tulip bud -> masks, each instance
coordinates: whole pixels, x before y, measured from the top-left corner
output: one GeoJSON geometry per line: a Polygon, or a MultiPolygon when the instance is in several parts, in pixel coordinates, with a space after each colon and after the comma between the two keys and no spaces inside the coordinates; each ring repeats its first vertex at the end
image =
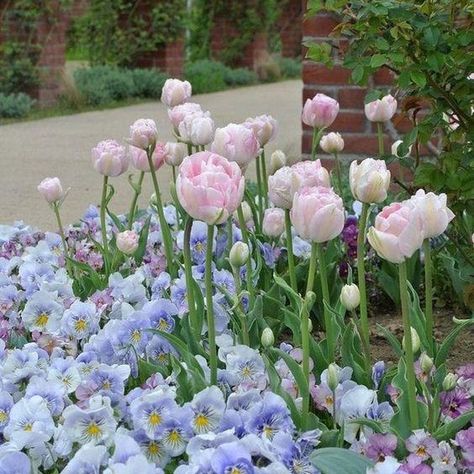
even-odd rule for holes
{"type": "MultiPolygon", "coordinates": [[[[241,203],[242,211],[244,219],[244,222],[247,223],[252,220],[253,216],[252,214],[252,210],[250,206],[246,201],[242,201],[241,203]]],[[[238,214],[237,210],[233,213],[233,217],[237,220],[238,220],[238,214]]]]}
{"type": "Polygon", "coordinates": [[[323,136],[320,141],[320,145],[321,149],[327,153],[336,153],[341,152],[344,148],[344,141],[339,133],[332,132],[323,136]]]}
{"type": "Polygon", "coordinates": [[[388,95],[381,98],[383,99],[378,99],[369,103],[365,104],[365,114],[368,119],[373,122],[384,122],[388,121],[392,118],[395,113],[397,109],[397,102],[395,98],[391,95],[388,95]]]}
{"type": "Polygon", "coordinates": [[[311,319],[309,319],[308,322],[308,332],[311,333],[313,329],[313,324],[311,319]]]}
{"type": "Polygon", "coordinates": [[[187,146],[183,143],[167,142],[165,145],[165,161],[167,165],[174,166],[180,166],[185,156],[187,156],[187,146]]]}
{"type": "Polygon", "coordinates": [[[270,327],[266,327],[262,332],[261,339],[261,343],[263,347],[267,348],[273,346],[275,338],[273,332],[270,327]]]}
{"type": "Polygon", "coordinates": [[[157,129],[156,124],[152,119],[137,119],[130,127],[130,134],[129,143],[134,146],[141,149],[146,150],[150,147],[154,147],[156,143],[158,133],[157,129]]]}
{"type": "Polygon", "coordinates": [[[410,156],[412,148],[412,146],[409,146],[407,154],[403,156],[400,155],[398,151],[399,146],[404,142],[401,140],[397,140],[392,144],[391,151],[392,155],[393,155],[399,158],[404,158],[410,156]]]}
{"type": "Polygon", "coordinates": [[[279,208],[270,208],[265,210],[262,226],[262,230],[264,234],[269,237],[277,238],[281,236],[285,230],[285,214],[283,210],[279,208]]]}
{"type": "Polygon", "coordinates": [[[337,388],[338,384],[338,368],[336,364],[335,363],[331,363],[328,367],[327,377],[328,387],[329,387],[331,391],[333,391],[337,388]]]}
{"type": "MultiPolygon", "coordinates": [[[[413,353],[417,353],[420,348],[420,339],[418,334],[415,328],[411,327],[411,335],[412,347],[413,353]]],[[[405,334],[402,340],[402,346],[405,351],[405,334]]]]}
{"type": "Polygon", "coordinates": [[[49,204],[59,203],[63,200],[65,195],[62,187],[59,178],[56,177],[52,178],[46,178],[39,184],[37,188],[39,192],[45,199],[49,204]]]}
{"type": "Polygon", "coordinates": [[[419,360],[421,369],[422,369],[423,373],[428,374],[429,374],[433,366],[433,359],[430,357],[424,352],[420,356],[419,360]]]}
{"type": "Polygon", "coordinates": [[[443,390],[448,391],[453,390],[456,386],[458,378],[457,374],[452,373],[448,373],[445,377],[442,383],[443,390]]]}
{"type": "Polygon", "coordinates": [[[137,250],[139,242],[139,237],[137,233],[131,230],[127,230],[116,235],[116,245],[118,249],[123,253],[127,255],[131,255],[137,250]]]}
{"type": "Polygon", "coordinates": [[[275,173],[277,170],[287,165],[287,158],[285,154],[282,150],[275,150],[272,154],[270,158],[270,170],[271,174],[275,173]]]}
{"type": "Polygon", "coordinates": [[[149,201],[150,206],[155,206],[157,205],[157,201],[156,194],[154,193],[150,196],[149,201]]]}
{"type": "Polygon", "coordinates": [[[349,311],[351,311],[358,307],[360,303],[360,294],[357,284],[352,284],[350,285],[346,284],[342,288],[340,296],[340,300],[343,306],[349,311]]]}
{"type": "Polygon", "coordinates": [[[349,182],[354,198],[364,203],[379,203],[383,201],[387,198],[387,193],[390,183],[390,172],[387,168],[384,160],[375,160],[371,158],[367,158],[359,164],[355,161],[351,162],[349,173],[349,182]]]}
{"type": "Polygon", "coordinates": [[[245,265],[249,258],[250,254],[249,248],[247,244],[238,240],[232,247],[229,254],[229,260],[233,268],[239,268],[244,265],[245,265]]]}

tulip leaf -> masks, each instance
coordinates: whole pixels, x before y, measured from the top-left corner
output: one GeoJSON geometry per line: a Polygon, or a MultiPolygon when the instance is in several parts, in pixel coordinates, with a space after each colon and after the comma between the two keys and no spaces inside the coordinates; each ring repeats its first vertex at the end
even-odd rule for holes
{"type": "Polygon", "coordinates": [[[443,341],[436,353],[435,361],[435,365],[438,366],[444,363],[448,356],[451,349],[460,333],[471,324],[474,324],[474,317],[456,326],[448,335],[443,341]]]}
{"type": "Polygon", "coordinates": [[[324,474],[345,474],[349,473],[354,474],[366,474],[367,469],[374,467],[374,462],[353,451],[346,449],[334,447],[317,449],[310,455],[310,459],[313,465],[317,468],[324,474]]]}
{"type": "Polygon", "coordinates": [[[448,440],[452,439],[463,427],[474,419],[474,410],[469,410],[468,412],[464,413],[458,417],[447,423],[442,425],[433,435],[437,441],[448,440]]]}
{"type": "Polygon", "coordinates": [[[382,332],[384,337],[385,337],[392,347],[395,353],[398,357],[402,357],[403,355],[403,351],[400,343],[397,339],[388,329],[383,326],[379,324],[377,324],[377,329],[381,331],[382,332]]]}

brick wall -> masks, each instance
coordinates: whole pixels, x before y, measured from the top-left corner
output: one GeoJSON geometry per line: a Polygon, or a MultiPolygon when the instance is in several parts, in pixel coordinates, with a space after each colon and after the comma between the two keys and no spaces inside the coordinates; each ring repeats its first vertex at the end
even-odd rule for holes
{"type": "MultiPolygon", "coordinates": [[[[367,120],[364,113],[364,99],[368,89],[350,84],[350,71],[337,64],[331,69],[312,61],[305,60],[303,64],[303,105],[307,98],[312,98],[318,91],[339,100],[340,112],[335,122],[327,131],[340,131],[345,143],[344,154],[378,155],[378,148],[376,130],[375,125],[367,120]]],[[[303,23],[303,40],[324,41],[336,41],[329,36],[334,27],[338,24],[337,17],[325,13],[321,13],[315,17],[306,19],[303,23]]],[[[388,87],[392,82],[392,77],[390,71],[381,68],[371,79],[374,87],[388,87]]],[[[311,151],[312,130],[303,124],[302,149],[303,156],[308,157],[311,151]]],[[[408,123],[396,116],[393,122],[400,131],[407,131],[408,123]]],[[[386,151],[394,139],[386,135],[385,143],[386,151]]],[[[340,44],[342,50],[344,45],[340,44]]]]}
{"type": "Polygon", "coordinates": [[[302,26],[304,11],[301,0],[287,0],[284,5],[282,13],[276,25],[278,31],[279,31],[281,43],[281,53],[283,57],[289,57],[294,58],[302,55],[302,26]]]}

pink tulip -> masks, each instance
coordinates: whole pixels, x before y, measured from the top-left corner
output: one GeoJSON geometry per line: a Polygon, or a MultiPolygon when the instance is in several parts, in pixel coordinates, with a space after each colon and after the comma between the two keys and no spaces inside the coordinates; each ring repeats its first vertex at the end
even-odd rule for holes
{"type": "Polygon", "coordinates": [[[390,95],[386,95],[382,99],[378,99],[369,103],[365,104],[365,114],[368,120],[375,122],[384,122],[388,121],[392,118],[395,113],[397,109],[397,102],[395,98],[390,95]]]}
{"type": "MultiPolygon", "coordinates": [[[[129,149],[131,161],[135,169],[145,172],[149,172],[150,168],[146,151],[142,149],[132,146],[130,146],[129,149]]],[[[152,161],[154,169],[157,170],[163,165],[166,155],[165,144],[158,142],[156,145],[152,155],[152,161]]]]}
{"type": "Polygon", "coordinates": [[[139,238],[138,234],[134,231],[130,230],[127,230],[116,234],[116,245],[118,250],[127,255],[131,255],[137,250],[139,243],[139,238]]]}
{"type": "Polygon", "coordinates": [[[291,211],[291,221],[295,229],[299,236],[306,240],[319,243],[326,242],[333,239],[341,233],[344,226],[344,207],[342,199],[330,188],[321,186],[316,187],[305,187],[301,189],[294,195],[293,204],[291,211]]]}
{"type": "Polygon", "coordinates": [[[191,96],[192,92],[192,88],[191,84],[187,81],[182,81],[178,79],[167,79],[163,87],[162,91],[161,100],[165,105],[169,107],[173,107],[181,104],[187,101],[191,96]]]}
{"type": "Polygon", "coordinates": [[[212,119],[209,114],[195,113],[186,115],[178,127],[178,130],[181,140],[196,146],[199,145],[208,145],[214,139],[215,127],[214,121],[212,119]]]}
{"type": "Polygon", "coordinates": [[[420,188],[410,200],[404,202],[406,205],[415,207],[419,212],[423,222],[424,232],[424,238],[433,238],[438,236],[445,232],[449,223],[455,216],[453,212],[447,207],[447,197],[444,193],[437,195],[431,192],[427,193],[420,188]]]}
{"type": "Polygon", "coordinates": [[[231,123],[225,127],[216,129],[214,140],[211,146],[212,151],[221,155],[231,161],[236,162],[244,171],[249,163],[257,157],[260,151],[258,140],[253,130],[241,124],[235,124],[231,123]]]}
{"type": "Polygon", "coordinates": [[[329,127],[335,120],[339,111],[339,105],[336,100],[323,94],[319,93],[312,99],[308,99],[304,105],[302,115],[302,120],[305,124],[314,128],[321,129],[329,127]]]}
{"type": "Polygon", "coordinates": [[[199,104],[195,103],[188,102],[174,107],[168,110],[168,116],[175,129],[177,129],[186,116],[191,114],[200,113],[204,115],[210,115],[209,112],[204,112],[199,104]]]}
{"type": "Polygon", "coordinates": [[[285,214],[283,209],[277,208],[269,208],[265,210],[262,226],[263,233],[267,236],[276,238],[280,237],[285,230],[285,214]]]}
{"type": "Polygon", "coordinates": [[[125,147],[121,146],[116,140],[105,140],[98,143],[96,147],[92,149],[92,161],[94,169],[102,175],[110,177],[115,177],[120,175],[127,171],[129,164],[129,159],[125,147]]]}
{"type": "Polygon", "coordinates": [[[320,141],[320,145],[321,149],[327,153],[337,153],[341,152],[344,148],[344,141],[339,133],[332,132],[323,136],[320,141]]]}
{"type": "Polygon", "coordinates": [[[130,126],[130,136],[129,143],[134,146],[145,150],[155,145],[157,138],[158,133],[157,128],[155,122],[151,119],[139,119],[130,126]]]}
{"type": "Polygon", "coordinates": [[[379,203],[383,201],[387,198],[387,193],[390,183],[391,172],[387,169],[385,161],[368,158],[358,164],[356,160],[351,162],[349,173],[349,184],[354,198],[364,203],[379,203]]]}
{"type": "Polygon", "coordinates": [[[224,157],[208,151],[204,151],[192,155],[185,158],[180,166],[176,184],[176,188],[179,201],[188,214],[195,219],[201,220],[210,225],[224,223],[240,205],[243,197],[245,182],[241,172],[237,164],[230,162],[224,157]]]}
{"type": "Polygon", "coordinates": [[[269,197],[272,203],[277,207],[284,209],[289,209],[292,207],[294,194],[301,186],[301,177],[292,167],[284,166],[276,171],[273,175],[269,176],[268,181],[269,197]]]}
{"type": "Polygon", "coordinates": [[[278,123],[272,116],[268,115],[261,115],[254,118],[249,118],[242,124],[245,126],[253,130],[261,147],[265,145],[269,142],[274,139],[277,133],[278,129],[278,123]]]}
{"type": "Polygon", "coordinates": [[[187,146],[183,143],[167,142],[165,146],[165,156],[164,161],[170,166],[180,166],[185,156],[187,156],[187,146]]]}
{"type": "Polygon", "coordinates": [[[368,235],[368,241],[380,257],[393,263],[401,263],[407,258],[411,257],[422,245],[424,238],[423,222],[419,210],[415,207],[399,203],[393,203],[389,206],[386,206],[376,217],[374,226],[369,228],[368,235]]]}
{"type": "Polygon", "coordinates": [[[56,177],[52,178],[48,177],[48,178],[43,179],[37,188],[40,193],[45,199],[49,204],[57,203],[61,202],[64,198],[65,194],[62,187],[60,180],[56,177]]]}
{"type": "Polygon", "coordinates": [[[317,186],[330,187],[330,178],[329,173],[322,165],[320,159],[314,161],[310,160],[301,161],[293,165],[292,168],[297,175],[299,176],[300,180],[300,187],[312,187],[317,186]]]}

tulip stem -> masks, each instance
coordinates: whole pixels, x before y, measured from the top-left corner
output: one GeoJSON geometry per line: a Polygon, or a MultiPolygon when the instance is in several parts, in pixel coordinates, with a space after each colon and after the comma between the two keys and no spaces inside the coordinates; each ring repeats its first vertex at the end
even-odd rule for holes
{"type": "Polygon", "coordinates": [[[230,216],[227,221],[226,224],[227,238],[226,249],[226,253],[229,254],[231,249],[233,245],[233,225],[232,216],[230,216]]]}
{"type": "Polygon", "coordinates": [[[371,366],[368,317],[367,306],[366,278],[365,275],[365,244],[366,228],[368,216],[369,204],[363,202],[359,223],[357,241],[357,261],[358,283],[360,295],[360,335],[365,354],[366,364],[367,368],[371,366]]]}
{"type": "Polygon", "coordinates": [[[186,286],[188,307],[190,323],[196,338],[199,339],[201,335],[201,330],[195,305],[194,290],[192,271],[191,253],[190,246],[190,239],[193,221],[192,217],[188,216],[185,226],[183,240],[183,252],[186,286]]]}
{"type": "MultiPolygon", "coordinates": [[[[174,203],[175,210],[176,214],[176,224],[178,231],[180,228],[180,222],[179,213],[177,205],[177,203],[174,203]]],[[[176,172],[176,166],[172,165],[172,168],[173,184],[176,189],[176,181],[177,177],[176,172]]]]}
{"type": "Polygon", "coordinates": [[[381,159],[384,155],[384,140],[383,123],[381,122],[377,122],[378,145],[379,151],[379,155],[381,159]]]}
{"type": "Polygon", "coordinates": [[[134,220],[138,198],[141,193],[141,188],[143,181],[145,172],[141,171],[139,177],[138,181],[134,188],[134,195],[132,200],[128,217],[128,227],[129,231],[132,228],[134,220]]]}
{"type": "Polygon", "coordinates": [[[328,362],[334,362],[334,348],[335,344],[331,318],[328,307],[330,304],[330,298],[326,268],[326,264],[324,255],[324,251],[321,243],[313,243],[312,245],[316,247],[317,256],[319,263],[320,276],[322,289],[324,322],[325,327],[328,351],[328,362]]]}
{"type": "Polygon", "coordinates": [[[425,269],[425,310],[426,332],[427,338],[429,342],[429,355],[434,356],[433,322],[432,297],[432,269],[431,250],[429,237],[423,241],[423,245],[425,269]]]}
{"type": "Polygon", "coordinates": [[[243,310],[242,305],[240,298],[241,289],[240,268],[236,267],[232,267],[233,277],[234,277],[235,291],[238,299],[237,306],[237,311],[241,326],[241,332],[242,343],[250,347],[250,342],[247,322],[245,314],[243,310]]]}
{"type": "Polygon", "coordinates": [[[338,155],[337,150],[335,153],[334,151],[335,165],[336,173],[338,185],[338,190],[339,194],[343,199],[343,191],[341,173],[341,166],[338,155]]]}
{"type": "Polygon", "coordinates": [[[266,165],[264,148],[262,148],[262,151],[260,156],[261,162],[261,169],[263,186],[264,194],[265,209],[269,208],[268,193],[268,181],[266,165]]]}
{"type": "MultiPolygon", "coordinates": [[[[246,286],[249,293],[249,305],[252,309],[255,301],[255,289],[253,285],[252,278],[252,272],[251,253],[247,260],[246,265],[246,280],[247,278],[246,286]]],[[[240,204],[237,210],[239,223],[242,234],[242,238],[245,244],[251,249],[248,233],[244,216],[242,206],[240,204]]]]}
{"type": "Polygon", "coordinates": [[[291,230],[291,224],[290,213],[289,209],[285,209],[285,220],[286,236],[286,240],[288,263],[288,267],[290,279],[290,284],[292,289],[296,292],[298,291],[297,284],[295,269],[293,249],[293,242],[291,230]]]}
{"type": "Polygon", "coordinates": [[[406,376],[407,382],[407,388],[409,415],[409,423],[411,431],[418,428],[418,414],[416,396],[416,381],[414,369],[414,358],[412,342],[411,326],[409,316],[408,290],[407,283],[407,276],[406,263],[405,261],[399,264],[399,276],[400,296],[404,331],[405,353],[406,376]]]}
{"type": "Polygon", "coordinates": [[[214,319],[213,298],[212,267],[213,248],[212,244],[214,233],[214,225],[208,225],[207,239],[206,256],[205,278],[206,294],[207,317],[209,350],[210,366],[210,385],[217,385],[217,356],[215,334],[215,323],[214,319]]]}
{"type": "Polygon", "coordinates": [[[106,274],[108,275],[108,267],[109,255],[107,234],[106,221],[106,205],[108,185],[108,176],[104,176],[103,181],[102,195],[101,200],[100,213],[100,217],[102,240],[103,254],[104,266],[106,274]]]}
{"type": "Polygon", "coordinates": [[[324,130],[323,128],[319,129],[315,127],[313,131],[312,146],[311,158],[313,161],[317,159],[316,158],[317,148],[321,139],[324,130]]]}
{"type": "Polygon", "coordinates": [[[170,229],[166,221],[163,209],[163,203],[162,205],[161,195],[152,158],[153,150],[150,146],[146,151],[154,188],[156,199],[156,206],[158,214],[166,259],[168,271],[172,277],[175,277],[176,275],[173,263],[173,250],[172,239],[170,229]]]}
{"type": "Polygon", "coordinates": [[[66,240],[61,219],[59,211],[59,207],[58,203],[52,203],[52,207],[55,214],[58,226],[59,233],[62,241],[63,249],[65,257],[65,263],[68,274],[73,278],[73,273],[69,259],[69,251],[66,240]]]}
{"type": "Polygon", "coordinates": [[[263,198],[264,190],[262,181],[261,164],[260,157],[257,157],[256,162],[257,187],[258,189],[258,217],[260,228],[262,227],[263,217],[263,209],[264,211],[263,198]]]}

